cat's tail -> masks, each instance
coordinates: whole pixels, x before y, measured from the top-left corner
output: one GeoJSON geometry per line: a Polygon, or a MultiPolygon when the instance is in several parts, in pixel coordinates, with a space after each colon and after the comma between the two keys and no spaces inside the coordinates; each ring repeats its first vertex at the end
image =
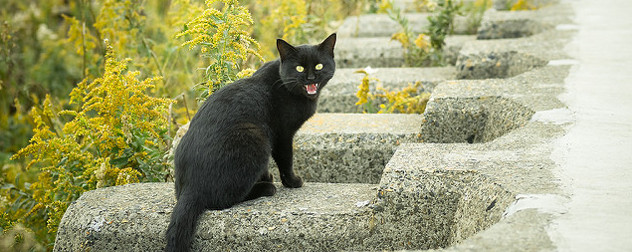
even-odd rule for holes
{"type": "Polygon", "coordinates": [[[198,217],[206,210],[203,205],[203,204],[193,197],[186,197],[189,195],[180,195],[171,215],[171,220],[166,233],[167,245],[165,251],[168,252],[184,252],[189,251],[194,233],[196,229],[198,217]]]}

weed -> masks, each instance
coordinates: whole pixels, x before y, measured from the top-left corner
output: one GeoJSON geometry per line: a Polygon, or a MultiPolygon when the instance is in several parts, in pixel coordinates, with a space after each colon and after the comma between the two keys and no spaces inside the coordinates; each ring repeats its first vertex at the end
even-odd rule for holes
{"type": "Polygon", "coordinates": [[[165,126],[166,122],[166,107],[173,101],[166,99],[152,97],[146,94],[160,78],[149,78],[139,82],[137,78],[139,71],[127,71],[128,60],[118,61],[112,47],[106,44],[108,49],[106,54],[104,75],[91,82],[84,80],[70,93],[70,103],[77,106],[78,110],[63,110],[54,104],[50,96],[46,96],[41,107],[33,107],[31,114],[35,122],[34,134],[27,146],[17,152],[11,159],[30,158],[27,169],[39,169],[38,180],[27,188],[31,192],[34,204],[25,215],[28,218],[40,218],[45,221],[48,232],[54,234],[68,205],[85,191],[101,187],[144,181],[164,181],[170,164],[160,155],[166,151],[169,140],[165,126]],[[73,118],[65,123],[64,118],[73,118]]]}
{"type": "Polygon", "coordinates": [[[431,94],[425,91],[421,82],[409,83],[408,87],[398,90],[391,91],[379,86],[380,80],[369,75],[376,71],[369,67],[355,72],[364,74],[361,84],[358,87],[359,90],[356,95],[358,98],[356,105],[361,107],[363,112],[368,113],[423,113],[431,94]],[[375,93],[370,92],[370,82],[376,82],[375,89],[375,93]]]}

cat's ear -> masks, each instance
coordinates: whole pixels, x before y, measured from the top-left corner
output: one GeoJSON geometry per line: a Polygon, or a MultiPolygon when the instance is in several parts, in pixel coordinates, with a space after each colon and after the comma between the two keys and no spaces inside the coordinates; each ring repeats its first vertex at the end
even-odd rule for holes
{"type": "Polygon", "coordinates": [[[318,47],[321,52],[324,52],[331,56],[333,59],[334,55],[334,48],[336,41],[336,33],[333,33],[324,40],[318,47]]]}
{"type": "Polygon", "coordinates": [[[281,62],[283,62],[292,55],[298,52],[296,48],[285,41],[281,39],[277,39],[277,47],[281,60],[281,62]]]}

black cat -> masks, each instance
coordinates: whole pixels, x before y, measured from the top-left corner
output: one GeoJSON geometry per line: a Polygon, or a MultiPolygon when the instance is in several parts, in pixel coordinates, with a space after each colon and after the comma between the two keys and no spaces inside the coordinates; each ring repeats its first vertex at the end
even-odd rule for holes
{"type": "Polygon", "coordinates": [[[177,203],[174,208],[166,235],[167,241],[166,251],[189,251],[199,216],[206,210],[216,210],[228,208],[240,202],[264,196],[272,196],[277,192],[267,168],[270,155],[278,166],[282,182],[285,187],[297,188],[303,185],[302,179],[294,174],[292,161],[293,151],[293,137],[302,124],[315,113],[319,92],[333,76],[335,70],[334,51],[336,35],[332,34],[319,45],[303,45],[295,47],[280,39],[276,43],[281,59],[266,63],[249,78],[241,79],[215,92],[204,103],[191,121],[188,132],[184,135],[175,152],[175,188],[177,203]]]}

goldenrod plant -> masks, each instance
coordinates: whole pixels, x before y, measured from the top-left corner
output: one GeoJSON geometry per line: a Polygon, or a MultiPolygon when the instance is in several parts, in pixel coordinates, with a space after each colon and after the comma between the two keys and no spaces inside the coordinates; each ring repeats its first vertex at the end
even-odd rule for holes
{"type": "Polygon", "coordinates": [[[358,98],[356,105],[360,107],[364,113],[406,113],[410,114],[415,113],[422,114],[424,111],[431,94],[425,91],[421,82],[409,83],[408,86],[400,90],[390,90],[386,89],[379,84],[380,80],[370,75],[377,71],[368,67],[354,72],[364,74],[361,83],[358,87],[358,91],[356,95],[358,98]],[[371,92],[370,86],[371,82],[375,83],[374,93],[371,92]]]}
{"type": "Polygon", "coordinates": [[[166,108],[173,101],[162,98],[155,98],[149,95],[159,77],[142,80],[137,79],[139,71],[127,71],[129,60],[117,60],[112,47],[108,43],[103,76],[91,81],[84,80],[70,93],[70,104],[76,106],[77,110],[64,110],[55,105],[51,97],[47,95],[41,107],[34,107],[31,113],[35,125],[34,134],[27,146],[17,152],[11,159],[29,158],[27,169],[39,169],[38,179],[29,187],[35,205],[25,214],[25,218],[39,218],[44,219],[49,233],[54,234],[68,205],[85,191],[101,187],[145,181],[163,181],[168,173],[169,162],[163,158],[169,145],[166,127],[166,108]]]}
{"type": "Polygon", "coordinates": [[[298,10],[287,10],[296,16],[278,27],[260,25],[273,14],[267,10],[279,7],[280,1],[219,1],[166,0],[148,1],[113,0],[43,1],[4,0],[0,13],[0,170],[0,241],[0,251],[28,248],[40,250],[36,243],[51,251],[55,238],[54,230],[70,199],[74,199],[84,191],[99,187],[138,181],[167,181],[165,148],[179,126],[188,122],[197,108],[194,98],[200,95],[194,88],[201,82],[206,96],[221,83],[248,76],[261,60],[255,40],[260,41],[265,51],[276,51],[275,37],[268,42],[261,36],[266,34],[311,42],[333,32],[346,15],[359,14],[367,0],[297,0],[285,3],[288,7],[297,6],[298,10]],[[122,93],[132,87],[143,91],[124,99],[122,93]],[[6,247],[4,242],[11,239],[23,243],[6,247]],[[178,98],[178,104],[165,99],[154,100],[150,97],[178,98]],[[116,83],[134,84],[108,91],[116,83]],[[219,75],[211,65],[221,61],[219,75]],[[208,75],[198,69],[209,69],[208,75]],[[150,107],[156,105],[152,111],[142,109],[150,107]],[[254,16],[250,20],[248,8],[254,16]]]}
{"type": "Polygon", "coordinates": [[[205,69],[206,81],[206,87],[200,96],[203,100],[216,90],[240,77],[245,76],[253,70],[244,67],[251,55],[257,60],[264,61],[259,52],[261,46],[249,35],[249,28],[253,23],[250,13],[246,7],[239,5],[238,0],[207,0],[205,9],[202,14],[194,18],[186,24],[184,30],[176,37],[187,37],[187,41],[181,45],[199,49],[202,57],[208,60],[209,64],[205,69]],[[224,5],[221,11],[214,7],[215,2],[220,2],[224,5]]]}
{"type": "MultiPolygon", "coordinates": [[[[272,1],[262,0],[257,0],[256,5],[259,12],[265,12],[270,13],[260,20],[260,24],[262,28],[258,35],[260,42],[270,45],[276,45],[276,39],[281,38],[287,41],[292,41],[297,44],[303,44],[308,42],[304,27],[307,22],[307,5],[305,0],[272,1]]],[[[266,58],[271,59],[276,58],[276,47],[264,51],[266,58]]]]}
{"type": "Polygon", "coordinates": [[[423,0],[425,8],[435,13],[428,17],[429,25],[423,33],[415,35],[409,26],[409,22],[400,9],[392,6],[386,10],[390,18],[398,23],[402,27],[400,31],[392,35],[392,39],[400,42],[404,50],[406,63],[409,66],[440,66],[445,64],[443,57],[443,48],[445,45],[446,36],[452,33],[454,18],[460,11],[462,4],[460,1],[458,3],[453,0],[423,0]]]}

